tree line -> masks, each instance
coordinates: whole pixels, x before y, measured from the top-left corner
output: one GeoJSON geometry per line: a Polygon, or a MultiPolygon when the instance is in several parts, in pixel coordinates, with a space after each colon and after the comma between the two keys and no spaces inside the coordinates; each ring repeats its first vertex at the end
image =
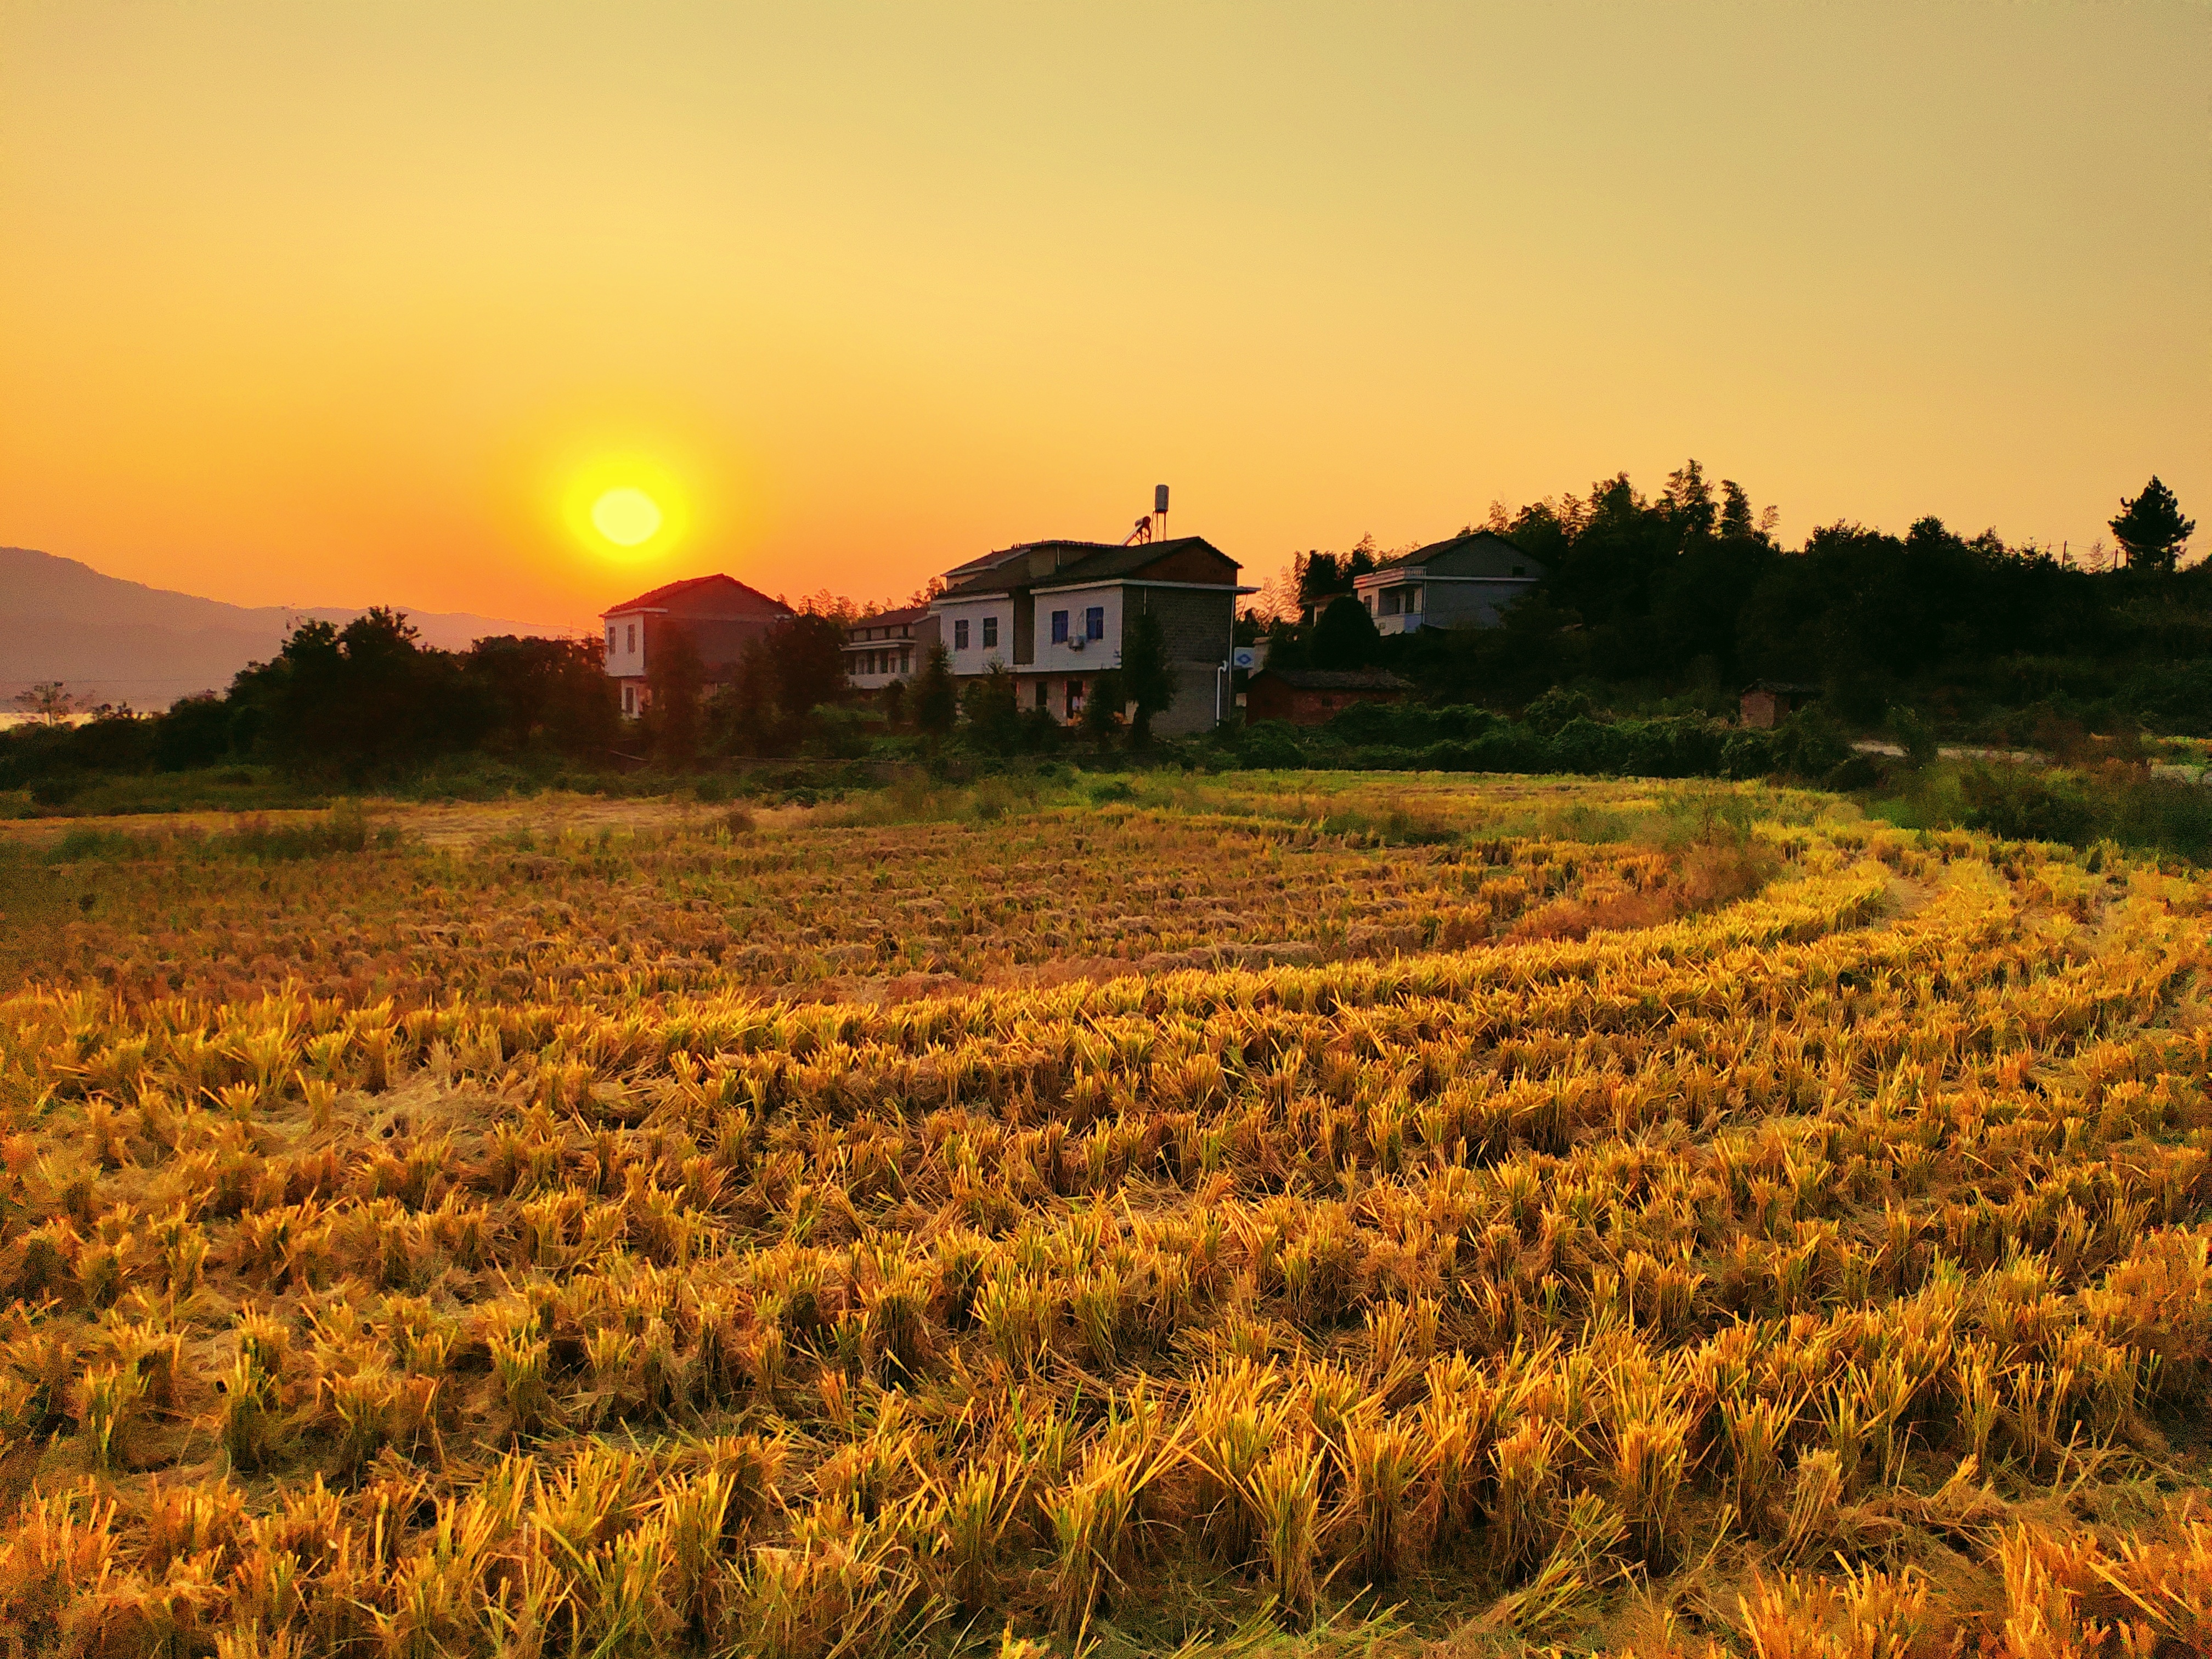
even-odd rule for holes
{"type": "Polygon", "coordinates": [[[17,787],[66,774],[181,771],[243,761],[266,763],[292,772],[358,780],[406,769],[453,753],[475,752],[509,758],[595,756],[615,745],[622,724],[597,641],[490,635],[459,653],[426,647],[401,613],[378,607],[341,626],[319,619],[296,628],[273,659],[242,669],[226,692],[187,696],[156,715],[101,708],[83,723],[64,723],[68,698],[57,686],[34,691],[52,719],[7,733],[0,746],[0,787],[17,787]]]}
{"type": "Polygon", "coordinates": [[[1099,676],[1074,733],[1038,708],[1020,706],[1012,674],[1001,672],[957,681],[944,648],[929,651],[914,680],[871,699],[848,688],[842,656],[850,618],[826,606],[779,620],[713,684],[696,652],[681,635],[655,646],[643,719],[625,720],[598,639],[484,637],[462,653],[428,647],[399,612],[374,609],[342,627],[321,620],[301,625],[271,659],[241,670],[226,692],[185,698],[156,715],[106,708],[77,712],[63,686],[44,685],[17,700],[37,721],[0,735],[0,787],[68,791],[86,775],[184,771],[251,761],[295,775],[357,783],[398,777],[454,756],[607,769],[654,765],[681,770],[722,761],[811,756],[855,759],[885,735],[905,731],[933,748],[949,742],[991,755],[1043,752],[1069,742],[1146,744],[1152,720],[1171,704],[1176,687],[1157,619],[1133,620],[1120,669],[1099,676]]]}
{"type": "Polygon", "coordinates": [[[2094,570],[2033,544],[2008,545],[1992,530],[1966,536],[1928,516],[1898,535],[1846,522],[1818,528],[1795,550],[1777,541],[1772,509],[1759,513],[1735,480],[1714,481],[1692,459],[1649,497],[1620,474],[1577,495],[1492,512],[1488,524],[1543,567],[1545,576],[1495,629],[1380,636],[1350,586],[1379,561],[1372,544],[1300,556],[1292,568],[1293,616],[1247,619],[1247,633],[1269,638],[1271,664],[1283,666],[1387,667],[1408,678],[1431,702],[1517,708],[1555,685],[1589,684],[1644,698],[1703,695],[1717,712],[1744,683],[1764,678],[1820,683],[1832,713],[1846,721],[1871,722],[1903,702],[1957,718],[2037,706],[2174,732],[2212,732],[2212,570],[2179,567],[2194,523],[2156,477],[2111,521],[2125,562],[2094,570]]]}
{"type": "MultiPolygon", "coordinates": [[[[1388,667],[1410,678],[1425,703],[1518,712],[1556,686],[1589,686],[1620,707],[1675,700],[1720,716],[1741,683],[1765,677],[1821,683],[1831,716],[1868,725],[1914,708],[1954,721],[2025,709],[2106,730],[2119,724],[2212,736],[2212,569],[2181,562],[2194,523],[2155,477],[2111,521],[2125,563],[2100,571],[1987,531],[1969,537],[1926,517],[1899,536],[1845,522],[1822,527],[1792,550],[1735,480],[1714,481],[1692,459],[1647,497],[1622,474],[1562,497],[1492,512],[1489,524],[1544,568],[1543,580],[1495,629],[1381,636],[1350,585],[1382,557],[1370,543],[1295,560],[1273,619],[1247,615],[1240,629],[1268,638],[1277,667],[1388,667]]],[[[35,690],[25,705],[53,718],[0,736],[0,788],[22,787],[59,775],[188,770],[246,760],[357,783],[462,754],[607,766],[866,752],[888,729],[996,755],[1039,751],[1068,742],[1142,744],[1176,691],[1156,622],[1133,618],[1120,669],[1098,676],[1075,732],[1019,701],[1011,673],[955,679],[942,648],[872,702],[848,690],[842,669],[850,607],[814,602],[754,643],[718,684],[682,647],[655,653],[646,719],[624,720],[597,639],[484,638],[461,653],[426,647],[401,614],[374,609],[345,624],[304,623],[270,660],[242,670],[226,692],[185,699],[157,716],[114,710],[72,726],[60,687],[35,690]]]]}

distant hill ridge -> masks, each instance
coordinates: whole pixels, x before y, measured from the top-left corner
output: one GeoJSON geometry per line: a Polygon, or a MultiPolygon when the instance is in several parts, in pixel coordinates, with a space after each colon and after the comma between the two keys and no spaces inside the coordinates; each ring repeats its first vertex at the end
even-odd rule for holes
{"type": "MultiPolygon", "coordinates": [[[[154,710],[201,690],[222,690],[246,665],[274,657],[293,624],[313,618],[343,624],[362,613],[362,608],[244,607],[103,574],[81,562],[27,549],[0,548],[0,700],[40,682],[60,681],[80,697],[154,710]]],[[[569,635],[580,629],[463,613],[434,613],[403,609],[427,645],[463,650],[477,638],[494,635],[569,635]]]]}

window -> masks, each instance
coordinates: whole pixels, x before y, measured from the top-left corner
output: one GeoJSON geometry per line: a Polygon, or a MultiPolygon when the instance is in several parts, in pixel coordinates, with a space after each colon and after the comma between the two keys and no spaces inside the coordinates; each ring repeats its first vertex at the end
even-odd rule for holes
{"type": "Polygon", "coordinates": [[[1069,612],[1064,610],[1051,612],[1051,641],[1056,644],[1066,643],[1069,637],[1069,612]]]}
{"type": "Polygon", "coordinates": [[[617,648],[617,629],[614,624],[609,624],[607,630],[606,646],[609,652],[612,652],[617,648]]]}
{"type": "Polygon", "coordinates": [[[966,650],[969,646],[969,623],[966,618],[955,620],[954,626],[954,647],[956,650],[966,650]]]}
{"type": "Polygon", "coordinates": [[[905,675],[911,672],[911,655],[908,650],[902,648],[899,653],[899,674],[905,675]]]}
{"type": "Polygon", "coordinates": [[[1085,615],[1085,637],[1086,641],[1101,641],[1105,637],[1104,611],[1103,606],[1092,606],[1086,609],[1085,615]]]}
{"type": "Polygon", "coordinates": [[[1047,682],[1042,678],[1036,681],[1034,696],[1035,706],[1041,710],[1048,709],[1048,690],[1047,682]]]}
{"type": "Polygon", "coordinates": [[[1525,565],[1513,565],[1511,568],[1511,574],[1516,577],[1525,575],[1525,565]]]}
{"type": "Polygon", "coordinates": [[[998,645],[999,628],[999,619],[994,616],[987,616],[981,619],[981,644],[986,648],[994,647],[998,645]]]}
{"type": "Polygon", "coordinates": [[[1066,682],[1064,707],[1066,718],[1073,720],[1081,714],[1084,703],[1085,684],[1081,679],[1071,678],[1066,682]]]}
{"type": "Polygon", "coordinates": [[[623,711],[626,715],[634,715],[635,712],[635,686],[626,684],[623,688],[623,711]]]}
{"type": "Polygon", "coordinates": [[[636,624],[629,624],[626,630],[626,650],[633,653],[636,649],[636,624]]]}
{"type": "Polygon", "coordinates": [[[1408,613],[1418,614],[1423,611],[1423,587],[1419,585],[1413,585],[1406,589],[1405,611],[1408,613]]]}

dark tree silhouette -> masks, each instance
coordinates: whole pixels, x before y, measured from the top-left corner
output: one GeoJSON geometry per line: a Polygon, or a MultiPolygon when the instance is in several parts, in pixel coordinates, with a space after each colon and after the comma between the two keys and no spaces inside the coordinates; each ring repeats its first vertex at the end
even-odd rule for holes
{"type": "Polygon", "coordinates": [[[1169,661],[1164,633],[1157,617],[1146,610],[1125,622],[1124,643],[1120,673],[1123,694],[1131,708],[1130,742],[1139,747],[1150,741],[1152,719],[1173,705],[1177,688],[1169,661]]]}
{"type": "Polygon", "coordinates": [[[847,625],[834,616],[804,612],[775,624],[767,641],[776,665],[776,698],[786,723],[803,721],[816,707],[842,702],[846,686],[843,652],[847,634],[847,625]]]}
{"type": "Polygon", "coordinates": [[[1356,578],[1371,571],[1376,563],[1373,537],[1365,535],[1350,551],[1341,554],[1316,550],[1293,556],[1293,579],[1300,607],[1305,611],[1324,606],[1334,596],[1349,592],[1356,578]]]}
{"type": "Polygon", "coordinates": [[[1109,742],[1119,732],[1123,712],[1127,702],[1121,673],[1116,670],[1108,670],[1093,679],[1080,714],[1080,731],[1087,739],[1102,744],[1109,742]]]}
{"type": "Polygon", "coordinates": [[[957,718],[958,708],[957,689],[951,672],[950,651],[941,642],[931,647],[910,693],[916,723],[924,732],[941,735],[951,732],[957,718]]]}
{"type": "Polygon", "coordinates": [[[1309,655],[1312,667],[1322,670],[1354,670],[1371,666],[1379,658],[1382,640],[1364,605],[1356,598],[1342,597],[1329,603],[1316,626],[1309,655]]]}
{"type": "Polygon", "coordinates": [[[2140,495],[2131,499],[2123,498],[2121,513],[2108,522],[2133,568],[2172,573],[2191,534],[2196,527],[2195,521],[2183,516],[2174,493],[2154,474],[2140,495]]]}
{"type": "Polygon", "coordinates": [[[657,757],[674,766],[690,765],[697,757],[701,735],[703,670],[699,656],[688,635],[674,629],[657,643],[648,666],[649,723],[657,757]]]}
{"type": "Polygon", "coordinates": [[[582,640],[498,635],[477,639],[461,659],[462,677],[473,704],[468,711],[479,745],[494,752],[517,753],[541,745],[563,753],[597,754],[611,749],[617,740],[620,720],[613,683],[605,675],[603,646],[595,636],[582,640]]]}
{"type": "Polygon", "coordinates": [[[970,736],[987,748],[1008,753],[1018,745],[1021,714],[1018,701],[1018,687],[1014,676],[1000,664],[994,662],[982,675],[970,679],[962,690],[961,703],[970,736]]]}

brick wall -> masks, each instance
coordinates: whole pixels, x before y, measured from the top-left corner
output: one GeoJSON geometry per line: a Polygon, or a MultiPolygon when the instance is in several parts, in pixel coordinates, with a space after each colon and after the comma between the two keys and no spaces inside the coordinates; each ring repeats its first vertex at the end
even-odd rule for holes
{"type": "MultiPolygon", "coordinates": [[[[1170,663],[1206,664],[1209,668],[1225,660],[1231,649],[1234,598],[1227,590],[1207,592],[1188,589],[1131,586],[1126,590],[1131,607],[1140,607],[1160,620],[1170,663]]],[[[1125,620],[1124,650],[1128,623],[1125,620]]]]}
{"type": "Polygon", "coordinates": [[[1154,729],[1166,735],[1185,735],[1210,730],[1217,720],[1217,694],[1226,702],[1225,675],[1218,672],[1231,650],[1234,597],[1228,591],[1206,592],[1190,589],[1146,587],[1132,585],[1124,590],[1129,613],[1124,619],[1123,651],[1126,658],[1129,627],[1139,609],[1158,618],[1177,688],[1175,703],[1155,720],[1154,729]]]}

